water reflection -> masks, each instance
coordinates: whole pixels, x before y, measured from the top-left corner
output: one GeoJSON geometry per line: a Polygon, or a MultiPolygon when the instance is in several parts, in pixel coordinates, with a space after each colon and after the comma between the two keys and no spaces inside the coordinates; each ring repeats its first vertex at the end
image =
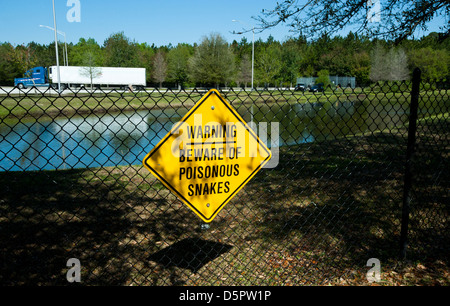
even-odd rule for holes
{"type": "Polygon", "coordinates": [[[146,112],[138,112],[131,114],[108,115],[108,114],[85,117],[76,117],[68,119],[57,119],[53,121],[41,120],[29,123],[17,123],[12,128],[5,123],[0,126],[1,147],[0,152],[0,169],[12,171],[33,170],[43,169],[47,170],[56,169],[78,168],[135,164],[145,156],[172,127],[172,123],[178,121],[181,117],[178,113],[165,111],[158,114],[150,114],[146,112]]]}
{"type": "MultiPolygon", "coordinates": [[[[181,119],[187,110],[171,110],[142,111],[115,115],[107,114],[84,117],[75,117],[68,119],[42,120],[26,123],[14,123],[3,122],[0,126],[0,171],[44,170],[141,164],[144,157],[170,130],[173,124],[181,119]]],[[[320,141],[357,133],[393,127],[407,120],[407,116],[399,105],[383,106],[373,106],[348,101],[337,103],[315,103],[278,105],[274,104],[247,106],[242,105],[236,108],[248,123],[253,118],[257,124],[261,122],[279,122],[280,133],[278,143],[282,146],[320,141]],[[379,112],[385,112],[380,117],[379,112]]],[[[269,128],[267,141],[270,146],[272,136],[269,128]]]]}

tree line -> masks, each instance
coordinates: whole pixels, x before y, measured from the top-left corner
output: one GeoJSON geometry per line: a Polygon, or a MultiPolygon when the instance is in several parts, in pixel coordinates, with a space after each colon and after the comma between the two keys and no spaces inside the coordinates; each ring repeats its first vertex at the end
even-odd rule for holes
{"type": "MultiPolygon", "coordinates": [[[[407,39],[399,43],[382,39],[371,39],[351,32],[344,37],[340,36],[329,37],[325,34],[315,40],[308,40],[303,36],[277,41],[270,35],[267,40],[255,40],[254,86],[294,86],[298,77],[305,76],[321,76],[325,74],[343,76],[355,76],[357,84],[362,85],[384,80],[392,81],[409,79],[415,66],[421,68],[423,77],[429,79],[448,80],[450,73],[450,45],[448,36],[434,32],[420,39],[407,39]]],[[[162,87],[225,86],[251,87],[252,67],[252,42],[243,37],[230,43],[220,34],[212,33],[202,38],[199,43],[158,46],[136,42],[122,32],[111,34],[101,45],[93,39],[82,38],[75,44],[68,44],[68,62],[71,66],[142,67],[147,69],[147,85],[162,87]]],[[[43,45],[33,42],[23,45],[14,46],[7,42],[0,43],[0,85],[12,86],[14,78],[23,76],[24,72],[32,67],[56,65],[54,44],[43,45]]],[[[63,63],[64,44],[59,43],[60,63],[63,63]]]]}

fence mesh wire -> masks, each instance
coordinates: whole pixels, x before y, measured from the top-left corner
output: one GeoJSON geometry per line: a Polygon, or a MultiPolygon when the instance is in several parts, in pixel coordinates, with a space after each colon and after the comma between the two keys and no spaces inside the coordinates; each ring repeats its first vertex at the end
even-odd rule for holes
{"type": "MultiPolygon", "coordinates": [[[[275,138],[280,157],[277,167],[260,171],[207,226],[189,209],[142,166],[142,159],[170,129],[207,91],[198,89],[188,90],[148,89],[131,92],[112,89],[105,90],[67,89],[59,93],[52,89],[0,89],[0,248],[1,264],[0,283],[4,285],[67,285],[68,259],[75,258],[81,262],[81,283],[85,285],[261,285],[349,284],[359,279],[364,283],[368,258],[378,258],[385,267],[399,258],[406,151],[411,94],[411,82],[386,82],[363,88],[329,88],[322,92],[297,91],[284,89],[264,90],[220,89],[221,93],[245,119],[261,129],[261,123],[279,122],[280,135],[268,135],[268,145],[275,138]]],[[[448,83],[421,81],[417,137],[412,163],[413,182],[407,253],[410,260],[438,260],[448,267],[449,259],[449,91],[448,83]]]]}

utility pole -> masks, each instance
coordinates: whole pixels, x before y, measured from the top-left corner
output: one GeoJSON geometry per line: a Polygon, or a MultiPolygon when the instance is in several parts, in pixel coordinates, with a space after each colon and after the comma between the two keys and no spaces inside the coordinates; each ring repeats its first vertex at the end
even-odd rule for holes
{"type": "MultiPolygon", "coordinates": [[[[68,66],[68,61],[67,44],[66,33],[59,30],[58,29],[57,33],[64,36],[65,44],[65,50],[64,65],[67,66],[68,66]]],[[[50,29],[52,31],[54,31],[54,28],[48,26],[42,25],[40,25],[40,27],[50,29]]],[[[64,53],[63,54],[64,56],[64,53]]]]}
{"type": "MultiPolygon", "coordinates": [[[[254,66],[255,48],[255,28],[253,25],[252,30],[253,35],[252,46],[252,81],[251,90],[255,89],[254,88],[254,66]]],[[[232,20],[232,22],[236,22],[244,24],[242,21],[236,20],[232,20]]],[[[242,32],[237,32],[239,33],[234,33],[237,34],[242,34],[242,32]]]]}
{"type": "Polygon", "coordinates": [[[60,71],[59,58],[58,47],[57,32],[56,17],[55,8],[55,4],[54,0],[52,0],[53,8],[54,29],[55,41],[56,59],[57,68],[58,80],[58,91],[60,94],[61,86],[60,71]]]}

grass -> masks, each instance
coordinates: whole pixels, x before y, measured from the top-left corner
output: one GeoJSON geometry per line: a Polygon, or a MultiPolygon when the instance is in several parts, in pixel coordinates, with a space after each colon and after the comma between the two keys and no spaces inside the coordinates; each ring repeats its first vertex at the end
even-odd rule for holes
{"type": "MultiPolygon", "coordinates": [[[[196,91],[190,92],[176,92],[144,91],[133,93],[125,93],[117,91],[110,93],[95,92],[91,95],[79,93],[68,94],[60,97],[51,95],[35,94],[31,91],[24,95],[16,95],[12,96],[4,95],[0,96],[0,120],[49,117],[55,118],[60,116],[69,117],[76,115],[87,115],[95,113],[113,113],[117,112],[171,108],[189,108],[202,97],[204,93],[196,91]]],[[[385,93],[357,89],[349,91],[338,90],[321,93],[298,92],[275,90],[277,91],[235,91],[223,92],[225,98],[233,104],[264,103],[313,103],[318,102],[331,104],[341,101],[375,101],[382,104],[394,101],[401,104],[409,102],[409,93],[385,93]]],[[[436,91],[425,91],[421,93],[424,104],[431,100],[436,95],[436,91]]]]}
{"type": "MultiPolygon", "coordinates": [[[[428,205],[415,208],[412,215],[409,261],[398,260],[401,207],[402,202],[404,142],[400,130],[395,133],[381,133],[318,143],[281,148],[280,167],[261,171],[220,213],[207,230],[202,229],[200,220],[142,166],[127,166],[59,171],[0,173],[0,228],[0,246],[2,261],[0,283],[4,285],[50,284],[65,285],[66,259],[76,257],[82,262],[82,284],[148,285],[368,285],[366,261],[371,257],[379,258],[382,265],[382,281],[375,285],[450,285],[448,253],[438,253],[439,248],[447,245],[428,232],[442,233],[442,238],[448,239],[446,228],[449,213],[445,209],[448,173],[441,173],[440,179],[428,180],[438,168],[429,167],[442,158],[448,158],[448,152],[428,149],[422,153],[429,162],[420,170],[421,184],[415,187],[415,197],[433,197],[429,205],[442,210],[433,212],[428,205]]],[[[448,123],[447,117],[432,121],[432,125],[448,123]]],[[[448,142],[448,134],[443,133],[438,139],[448,142]]]]}
{"type": "MultiPolygon", "coordinates": [[[[448,171],[442,170],[448,158],[448,111],[441,114],[422,115],[418,121],[418,143],[414,163],[414,203],[411,214],[408,260],[398,260],[406,134],[405,125],[326,141],[281,148],[279,167],[257,174],[219,214],[208,229],[203,229],[200,219],[142,166],[125,166],[57,171],[25,172],[0,172],[0,285],[66,285],[67,258],[79,258],[82,266],[82,284],[107,285],[367,285],[368,258],[379,258],[382,266],[382,281],[375,285],[450,285],[448,246],[448,171]]],[[[103,112],[115,112],[170,107],[190,107],[203,93],[153,93],[117,94],[57,98],[28,96],[16,101],[9,97],[1,97],[0,118],[54,117],[103,112]]],[[[390,98],[406,104],[409,94],[354,91],[339,94],[329,93],[320,94],[268,91],[259,93],[223,92],[227,99],[235,105],[250,103],[334,103],[348,100],[366,102],[391,103],[390,98]]],[[[423,92],[422,105],[429,107],[438,102],[430,92],[423,92]]]]}
{"type": "Polygon", "coordinates": [[[114,113],[126,111],[134,111],[147,109],[162,108],[169,106],[174,107],[193,105],[192,99],[186,96],[186,100],[183,101],[183,95],[179,96],[177,101],[174,100],[174,96],[165,95],[163,99],[161,94],[145,96],[139,93],[135,95],[115,93],[117,94],[94,94],[91,96],[81,95],[57,97],[37,95],[30,94],[22,97],[0,97],[0,118],[4,119],[9,118],[16,118],[20,119],[29,117],[33,118],[50,117],[54,118],[61,116],[86,115],[96,113],[114,113]]]}

